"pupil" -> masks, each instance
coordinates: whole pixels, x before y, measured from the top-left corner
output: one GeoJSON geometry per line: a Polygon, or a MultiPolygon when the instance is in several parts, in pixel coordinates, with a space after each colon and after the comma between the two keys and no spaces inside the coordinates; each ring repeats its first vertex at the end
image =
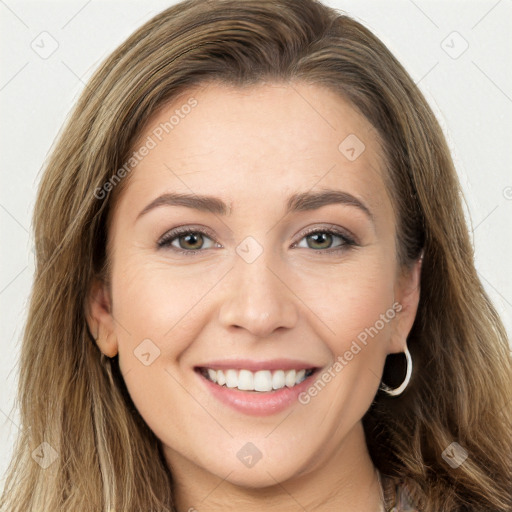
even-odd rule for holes
{"type": "MultiPolygon", "coordinates": [[[[327,242],[325,241],[330,242],[330,237],[332,236],[326,233],[317,233],[319,234],[309,235],[314,239],[314,243],[319,243],[321,244],[327,242]],[[321,239],[323,239],[323,243],[322,241],[321,239]]],[[[329,244],[330,243],[326,244],[329,245],[329,244]]]]}
{"type": "MultiPolygon", "coordinates": [[[[186,243],[189,244],[190,240],[191,239],[192,239],[192,245],[196,245],[201,237],[201,235],[197,236],[194,234],[186,234],[184,238],[186,239],[186,243]],[[195,240],[195,244],[193,241],[193,240],[195,240]]],[[[188,248],[190,248],[189,246],[188,248]]],[[[193,248],[195,248],[194,246],[193,248]]]]}

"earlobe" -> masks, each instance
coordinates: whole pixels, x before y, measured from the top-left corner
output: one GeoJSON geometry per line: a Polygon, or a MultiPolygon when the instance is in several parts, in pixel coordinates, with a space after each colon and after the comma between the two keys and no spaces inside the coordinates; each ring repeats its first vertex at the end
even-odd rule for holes
{"type": "Polygon", "coordinates": [[[109,357],[114,357],[118,352],[118,345],[114,327],[115,327],[114,321],[111,312],[111,301],[107,285],[102,281],[95,279],[91,286],[87,301],[86,310],[86,316],[89,330],[102,353],[109,357]]]}

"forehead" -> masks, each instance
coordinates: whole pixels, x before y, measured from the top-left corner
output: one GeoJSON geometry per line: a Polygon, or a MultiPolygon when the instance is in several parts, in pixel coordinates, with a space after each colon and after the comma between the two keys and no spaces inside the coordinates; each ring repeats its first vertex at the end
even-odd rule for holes
{"type": "Polygon", "coordinates": [[[149,148],[133,169],[125,195],[132,202],[148,202],[157,195],[172,191],[222,196],[232,212],[241,211],[255,201],[270,206],[294,193],[320,188],[336,188],[364,196],[369,204],[380,203],[386,195],[383,179],[384,167],[381,148],[377,132],[365,117],[339,95],[322,86],[298,83],[288,84],[264,84],[241,88],[223,84],[209,83],[190,89],[156,112],[139,135],[132,151],[140,151],[145,146],[149,148]]]}

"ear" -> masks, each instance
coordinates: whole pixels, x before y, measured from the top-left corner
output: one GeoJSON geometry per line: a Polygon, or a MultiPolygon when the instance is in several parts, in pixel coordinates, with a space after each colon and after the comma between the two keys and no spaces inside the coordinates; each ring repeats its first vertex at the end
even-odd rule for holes
{"type": "Polygon", "coordinates": [[[89,330],[102,353],[109,357],[113,357],[117,355],[118,349],[117,339],[114,328],[115,326],[114,319],[111,312],[111,299],[109,290],[107,284],[103,281],[95,278],[91,285],[87,299],[86,310],[86,316],[89,330]]]}
{"type": "Polygon", "coordinates": [[[407,268],[400,270],[395,285],[395,301],[397,314],[393,323],[393,332],[390,353],[399,353],[405,351],[407,337],[413,325],[416,315],[418,307],[420,295],[420,290],[421,270],[423,258],[423,254],[414,264],[412,268],[407,268]]]}

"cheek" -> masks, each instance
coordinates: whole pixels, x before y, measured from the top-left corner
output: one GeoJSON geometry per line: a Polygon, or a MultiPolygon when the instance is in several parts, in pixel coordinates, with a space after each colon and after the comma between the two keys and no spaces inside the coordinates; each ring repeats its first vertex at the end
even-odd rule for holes
{"type": "Polygon", "coordinates": [[[322,288],[311,286],[311,281],[300,282],[300,293],[306,303],[311,304],[315,314],[321,321],[315,320],[319,328],[318,332],[331,353],[332,365],[319,376],[322,381],[312,393],[316,396],[317,390],[322,389],[321,394],[330,398],[322,402],[328,406],[328,414],[337,414],[340,410],[351,411],[347,418],[349,422],[362,416],[370,405],[380,382],[380,375],[387,352],[397,311],[394,302],[394,290],[392,276],[392,260],[387,261],[383,258],[374,258],[348,265],[339,271],[339,276],[330,275],[327,286],[322,288]]]}
{"type": "Polygon", "coordinates": [[[326,373],[325,380],[329,382],[326,386],[329,406],[328,414],[335,414],[342,410],[351,411],[347,418],[348,423],[362,417],[371,404],[380,382],[380,376],[393,330],[393,326],[398,310],[395,304],[392,274],[392,260],[387,263],[381,258],[377,258],[362,267],[355,268],[345,274],[342,282],[333,284],[323,299],[319,295],[316,300],[323,305],[325,316],[334,333],[330,335],[327,342],[332,353],[334,363],[326,373]]]}
{"type": "Polygon", "coordinates": [[[148,258],[138,257],[129,257],[123,262],[119,262],[117,273],[113,272],[112,290],[119,348],[119,365],[127,388],[136,408],[153,432],[161,439],[179,439],[185,430],[192,431],[196,427],[204,424],[204,410],[192,400],[188,392],[189,380],[183,380],[180,364],[181,357],[193,343],[204,323],[203,298],[219,278],[211,272],[199,272],[191,267],[171,270],[168,262],[148,262],[148,258]],[[176,415],[176,411],[187,411],[186,415],[176,415]]]}
{"type": "Polygon", "coordinates": [[[113,271],[112,291],[114,302],[114,309],[119,345],[120,361],[124,362],[126,369],[133,363],[131,355],[141,342],[146,339],[151,339],[161,352],[169,361],[176,360],[193,340],[195,330],[200,328],[199,317],[203,300],[223,275],[221,270],[210,265],[203,265],[200,271],[193,265],[172,268],[172,264],[167,261],[159,261],[139,254],[119,262],[119,267],[113,271]]]}
{"type": "Polygon", "coordinates": [[[346,350],[347,344],[377,324],[378,336],[383,337],[389,334],[391,324],[387,322],[383,325],[380,319],[392,307],[394,300],[393,262],[390,258],[380,257],[376,254],[369,257],[353,260],[344,265],[340,265],[336,268],[295,280],[296,292],[311,309],[328,329],[330,344],[333,351],[338,354],[346,350]]]}

